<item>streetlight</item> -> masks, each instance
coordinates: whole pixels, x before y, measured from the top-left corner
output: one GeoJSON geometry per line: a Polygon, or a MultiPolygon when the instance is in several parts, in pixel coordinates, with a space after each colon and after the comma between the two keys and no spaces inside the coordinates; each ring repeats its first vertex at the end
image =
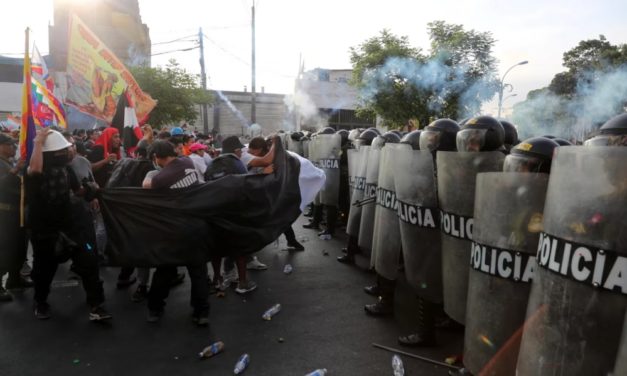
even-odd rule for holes
{"type": "MultiPolygon", "coordinates": [[[[500,81],[499,92],[498,114],[498,118],[502,117],[501,116],[501,114],[503,99],[503,93],[505,88],[508,87],[510,93],[513,89],[513,86],[510,84],[505,84],[504,81],[507,74],[516,66],[528,64],[528,60],[526,60],[515,64],[508,69],[507,70],[500,81]]],[[[512,95],[510,96],[516,96],[514,95],[516,94],[512,95]]]]}

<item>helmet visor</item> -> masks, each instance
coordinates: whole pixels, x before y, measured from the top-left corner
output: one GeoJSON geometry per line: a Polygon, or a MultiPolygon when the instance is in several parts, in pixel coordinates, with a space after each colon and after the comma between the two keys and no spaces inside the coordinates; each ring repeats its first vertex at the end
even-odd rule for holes
{"type": "Polygon", "coordinates": [[[547,172],[551,162],[538,157],[517,155],[515,154],[511,154],[506,156],[503,167],[503,172],[547,172]]]}
{"type": "Polygon", "coordinates": [[[480,152],[485,144],[485,137],[488,129],[472,129],[468,128],[470,129],[465,129],[458,132],[456,138],[457,150],[463,152],[480,152]]]}
{"type": "Polygon", "coordinates": [[[433,151],[437,150],[440,144],[441,132],[435,131],[426,130],[421,132],[419,142],[420,150],[424,150],[433,151]]]}
{"type": "Polygon", "coordinates": [[[610,146],[627,146],[627,134],[622,134],[620,135],[613,135],[609,136],[607,145],[610,146]]]}
{"type": "Polygon", "coordinates": [[[606,135],[599,135],[585,141],[583,146],[608,146],[608,144],[610,136],[606,135]]]}

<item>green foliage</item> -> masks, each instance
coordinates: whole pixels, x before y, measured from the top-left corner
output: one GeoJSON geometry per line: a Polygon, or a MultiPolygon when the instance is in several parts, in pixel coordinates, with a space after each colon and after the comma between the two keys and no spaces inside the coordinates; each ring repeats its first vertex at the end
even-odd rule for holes
{"type": "Polygon", "coordinates": [[[191,123],[197,118],[196,105],[203,103],[210,103],[212,99],[210,94],[202,89],[199,83],[199,77],[188,73],[174,60],[170,60],[166,68],[131,67],[131,72],[143,91],[150,94],[154,99],[158,101],[157,105],[150,114],[150,124],[158,128],[162,126],[184,120],[191,123]]]}
{"type": "Polygon", "coordinates": [[[368,39],[360,45],[350,49],[351,62],[353,66],[353,75],[351,83],[359,89],[361,102],[357,111],[358,115],[372,117],[380,115],[388,127],[395,128],[405,126],[411,118],[423,126],[428,124],[432,119],[444,117],[456,118],[479,111],[481,104],[491,98],[499,87],[494,78],[496,61],[490,53],[494,42],[491,34],[464,30],[462,25],[447,24],[443,21],[436,21],[428,25],[431,42],[430,53],[424,53],[422,49],[411,47],[407,38],[394,35],[387,30],[381,31],[379,35],[368,39]]]}

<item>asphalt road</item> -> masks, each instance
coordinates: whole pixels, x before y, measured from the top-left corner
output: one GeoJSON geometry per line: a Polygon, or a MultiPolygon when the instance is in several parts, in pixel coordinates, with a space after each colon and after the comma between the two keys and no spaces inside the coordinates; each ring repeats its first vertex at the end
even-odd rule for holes
{"type": "MultiPolygon", "coordinates": [[[[343,232],[330,241],[318,240],[314,231],[301,228],[306,219],[301,217],[293,227],[307,250],[288,252],[283,236],[277,248],[273,243],[256,255],[269,267],[267,271],[250,271],[251,278],[258,283],[258,290],[242,297],[229,288],[224,299],[211,295],[210,328],[198,328],[192,323],[189,302],[189,280],[172,290],[162,320],[156,324],[146,323],[147,308],[144,303],[132,303],[129,298],[135,286],[125,290],[116,290],[117,268],[102,268],[101,275],[105,281],[106,307],[115,316],[109,323],[99,324],[89,322],[82,286],[67,285],[67,265],[62,266],[57,273],[55,285],[50,295],[53,317],[45,322],[35,319],[32,309],[32,290],[14,294],[15,300],[10,303],[0,303],[0,376],[21,375],[230,375],[239,356],[248,352],[251,360],[245,375],[304,375],[318,368],[328,368],[328,375],[392,375],[391,360],[392,354],[372,346],[373,342],[397,348],[396,339],[416,327],[416,302],[408,287],[401,282],[397,288],[395,318],[382,319],[367,317],[362,307],[376,300],[363,292],[363,287],[374,282],[374,275],[364,270],[368,262],[365,257],[358,257],[358,266],[346,266],[335,261],[347,239],[343,232]],[[199,360],[197,354],[204,347],[218,340],[225,342],[224,352],[210,359],[199,360]],[[282,311],[269,322],[260,318],[264,311],[276,303],[282,304],[282,311]],[[293,272],[287,275],[282,272],[286,263],[293,265],[293,272]]],[[[403,350],[441,361],[450,355],[462,353],[462,333],[438,333],[439,346],[435,348],[403,350]]],[[[407,375],[447,375],[447,369],[401,355],[407,375]]]]}

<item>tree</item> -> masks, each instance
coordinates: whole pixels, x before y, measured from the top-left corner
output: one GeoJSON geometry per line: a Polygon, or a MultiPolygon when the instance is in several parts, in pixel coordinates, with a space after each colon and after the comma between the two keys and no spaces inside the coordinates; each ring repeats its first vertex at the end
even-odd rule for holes
{"type": "Polygon", "coordinates": [[[188,73],[174,60],[170,60],[165,68],[135,67],[130,68],[132,74],[142,89],[158,101],[157,105],[150,114],[150,123],[157,128],[183,120],[192,123],[197,117],[196,104],[211,103],[211,95],[199,86],[199,77],[188,73]]]}
{"type": "Polygon", "coordinates": [[[398,37],[383,29],[379,36],[368,39],[359,46],[350,49],[353,72],[352,84],[360,90],[360,105],[358,112],[372,117],[375,113],[382,117],[389,127],[402,127],[411,119],[417,119],[419,123],[424,125],[436,118],[449,117],[455,119],[479,112],[482,103],[492,98],[498,89],[495,77],[496,60],[490,55],[494,41],[491,34],[464,30],[462,25],[447,24],[441,20],[428,24],[431,43],[430,53],[426,54],[419,48],[410,47],[407,37],[398,37]]]}

